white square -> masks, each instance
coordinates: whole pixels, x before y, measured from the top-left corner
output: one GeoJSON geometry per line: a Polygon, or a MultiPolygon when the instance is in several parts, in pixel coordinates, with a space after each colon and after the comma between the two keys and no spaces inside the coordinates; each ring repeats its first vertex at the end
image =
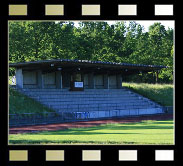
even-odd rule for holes
{"type": "Polygon", "coordinates": [[[78,88],[83,88],[83,82],[74,82],[75,85],[74,86],[78,88]]]}
{"type": "Polygon", "coordinates": [[[155,5],[155,15],[173,15],[173,5],[155,5]]]}
{"type": "Polygon", "coordinates": [[[158,161],[173,161],[174,159],[174,151],[172,150],[156,150],[155,153],[155,160],[158,161]]]}
{"type": "Polygon", "coordinates": [[[100,161],[101,159],[101,151],[99,150],[83,150],[82,153],[82,160],[85,161],[100,161]]]}

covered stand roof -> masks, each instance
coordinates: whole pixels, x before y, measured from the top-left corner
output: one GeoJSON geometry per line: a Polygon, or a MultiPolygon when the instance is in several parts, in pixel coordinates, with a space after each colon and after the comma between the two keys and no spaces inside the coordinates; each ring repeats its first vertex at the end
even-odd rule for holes
{"type": "Polygon", "coordinates": [[[154,65],[134,64],[125,63],[105,62],[99,61],[81,60],[77,60],[61,59],[57,59],[55,60],[45,60],[35,61],[25,62],[11,63],[10,62],[9,67],[17,68],[21,68],[25,70],[36,70],[40,69],[45,70],[57,70],[58,68],[60,69],[73,71],[78,68],[80,68],[81,71],[103,71],[107,72],[107,71],[124,73],[127,74],[133,74],[141,72],[145,72],[156,71],[163,69],[161,68],[166,68],[166,66],[154,65]]]}

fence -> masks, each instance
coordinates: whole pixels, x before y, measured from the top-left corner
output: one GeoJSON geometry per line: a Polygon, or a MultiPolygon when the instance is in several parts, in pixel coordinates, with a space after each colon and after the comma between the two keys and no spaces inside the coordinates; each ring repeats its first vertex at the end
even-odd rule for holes
{"type": "Polygon", "coordinates": [[[52,112],[34,113],[29,113],[13,114],[9,114],[9,126],[15,126],[32,125],[45,124],[58,123],[75,121],[88,120],[100,118],[113,117],[118,116],[117,109],[118,109],[118,105],[113,106],[113,110],[108,110],[102,111],[102,108],[99,103],[97,106],[97,111],[81,111],[82,108],[79,108],[72,112],[69,112],[69,108],[67,104],[68,111],[58,112],[52,112]]]}
{"type": "Polygon", "coordinates": [[[122,110],[118,109],[109,110],[101,111],[87,111],[77,112],[79,111],[73,112],[45,112],[40,114],[36,113],[32,113],[14,114],[9,114],[9,127],[18,126],[32,125],[47,124],[59,123],[68,122],[81,121],[97,119],[104,119],[117,117],[132,116],[149,115],[156,114],[161,113],[159,114],[165,113],[165,110],[161,108],[152,108],[148,109],[146,108],[143,108],[139,109],[126,109],[122,110]]]}
{"type": "Polygon", "coordinates": [[[92,119],[90,116],[91,112],[63,112],[59,113],[51,112],[47,112],[39,114],[35,113],[31,113],[15,114],[9,114],[9,125],[10,127],[15,126],[31,125],[44,124],[59,123],[64,122],[75,121],[86,120],[90,118],[92,119]]]}

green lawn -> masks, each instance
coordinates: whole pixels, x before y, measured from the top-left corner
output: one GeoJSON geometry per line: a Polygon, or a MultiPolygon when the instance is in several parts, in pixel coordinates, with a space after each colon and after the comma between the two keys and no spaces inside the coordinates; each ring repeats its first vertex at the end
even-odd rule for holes
{"type": "Polygon", "coordinates": [[[35,100],[28,97],[22,94],[11,88],[9,88],[9,114],[13,114],[30,113],[36,113],[51,112],[55,112],[55,111],[44,106],[35,100]]]}
{"type": "Polygon", "coordinates": [[[136,92],[156,102],[164,106],[173,106],[173,88],[174,88],[173,84],[156,84],[138,83],[123,83],[123,86],[127,87],[136,92]]]}
{"type": "Polygon", "coordinates": [[[170,144],[174,144],[174,127],[173,120],[155,121],[147,120],[149,121],[144,121],[136,123],[132,123],[122,124],[118,123],[114,124],[110,124],[92,127],[86,128],[74,128],[65,130],[53,131],[47,131],[36,133],[26,134],[9,134],[9,143],[12,144],[125,144],[129,145],[134,144],[132,145],[141,144],[141,145],[148,144],[150,145],[155,144],[161,145],[170,144]]]}

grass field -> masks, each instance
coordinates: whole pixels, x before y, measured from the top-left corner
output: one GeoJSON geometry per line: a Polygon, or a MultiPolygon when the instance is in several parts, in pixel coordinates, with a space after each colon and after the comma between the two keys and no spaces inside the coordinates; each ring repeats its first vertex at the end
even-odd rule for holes
{"type": "Polygon", "coordinates": [[[174,88],[173,84],[156,84],[138,83],[123,83],[123,86],[127,87],[136,92],[156,102],[164,106],[173,106],[173,88],[174,88]]]}
{"type": "Polygon", "coordinates": [[[144,145],[150,144],[149,145],[155,144],[162,145],[169,144],[174,144],[174,127],[173,120],[169,120],[157,121],[147,120],[149,121],[144,121],[136,123],[129,123],[123,124],[119,123],[109,124],[97,126],[86,128],[73,128],[65,130],[53,131],[47,131],[35,133],[19,134],[9,134],[9,144],[103,144],[112,144],[110,145],[118,144],[135,145],[139,144],[144,145]]]}

